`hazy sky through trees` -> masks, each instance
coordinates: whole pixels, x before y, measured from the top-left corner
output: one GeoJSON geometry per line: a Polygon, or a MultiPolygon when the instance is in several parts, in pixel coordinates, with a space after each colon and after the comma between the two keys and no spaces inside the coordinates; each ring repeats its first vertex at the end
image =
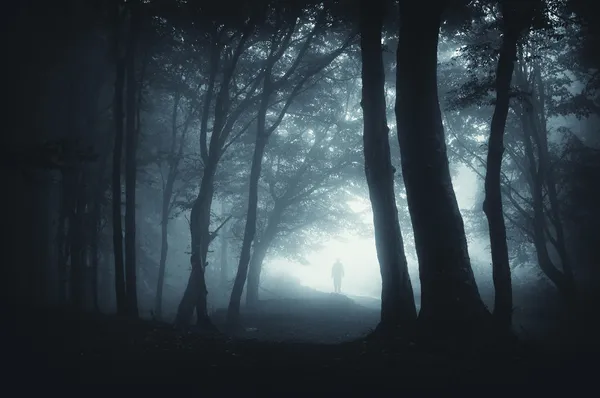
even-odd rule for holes
{"type": "MultiPolygon", "coordinates": [[[[376,256],[374,238],[357,237],[352,230],[332,237],[329,241],[323,242],[326,247],[322,250],[306,255],[311,265],[303,265],[278,257],[267,260],[266,272],[273,276],[284,274],[297,278],[302,285],[326,292],[333,291],[333,284],[331,278],[331,267],[337,257],[343,262],[346,271],[343,283],[343,292],[350,295],[367,296],[379,299],[381,282],[379,267],[376,256]]],[[[478,182],[476,175],[465,166],[461,165],[453,183],[461,210],[470,209],[481,206],[476,201],[477,186],[478,182]]],[[[488,273],[481,265],[488,263],[490,254],[484,236],[470,236],[469,249],[476,271],[488,273]]],[[[418,292],[418,276],[417,265],[412,242],[406,241],[406,248],[413,285],[418,292]]],[[[364,218],[366,222],[372,223],[372,214],[370,208],[370,204],[366,198],[353,204],[357,212],[365,212],[364,218]]],[[[402,225],[402,229],[408,229],[411,225],[402,225]]]]}

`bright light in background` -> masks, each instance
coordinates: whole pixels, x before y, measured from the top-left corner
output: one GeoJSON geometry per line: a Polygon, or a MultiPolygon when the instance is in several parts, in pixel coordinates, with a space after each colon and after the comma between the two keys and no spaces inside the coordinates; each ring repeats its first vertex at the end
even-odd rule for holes
{"type": "MultiPolygon", "coordinates": [[[[325,248],[306,256],[311,264],[306,266],[298,264],[279,258],[275,258],[267,264],[270,273],[274,274],[285,273],[298,279],[302,285],[324,292],[333,292],[333,282],[331,276],[331,268],[338,257],[345,267],[345,275],[342,285],[342,294],[379,298],[381,291],[381,279],[376,252],[374,237],[367,238],[354,236],[351,231],[333,237],[324,243],[325,248]]],[[[475,205],[477,176],[465,166],[461,166],[457,175],[453,182],[460,209],[472,209],[475,205]]],[[[477,237],[472,237],[469,241],[469,251],[472,259],[483,260],[489,258],[489,251],[486,247],[485,239],[477,237]]],[[[413,242],[405,242],[410,275],[415,291],[419,292],[417,262],[410,248],[413,242]]],[[[364,221],[372,224],[372,214],[369,200],[363,200],[350,203],[351,208],[358,213],[363,213],[364,221]]],[[[412,227],[409,225],[401,225],[402,230],[412,227]]]]}

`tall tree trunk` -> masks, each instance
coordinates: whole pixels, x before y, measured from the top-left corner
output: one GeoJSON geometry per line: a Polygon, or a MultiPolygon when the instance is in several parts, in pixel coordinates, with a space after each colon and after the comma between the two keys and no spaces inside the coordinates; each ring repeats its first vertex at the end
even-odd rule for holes
{"type": "Polygon", "coordinates": [[[67,224],[68,214],[67,210],[69,205],[66,193],[65,180],[65,175],[61,174],[61,191],[60,206],[57,233],[57,257],[58,279],[58,302],[60,306],[66,304],[67,298],[68,275],[67,270],[68,247],[67,232],[67,224]]]}
{"type": "Polygon", "coordinates": [[[161,248],[157,284],[155,308],[155,314],[158,320],[162,318],[162,303],[163,291],[166,267],[166,262],[168,250],[168,234],[169,212],[170,205],[173,188],[173,184],[168,180],[165,186],[165,190],[163,193],[163,198],[161,220],[161,248]]]}
{"type": "Polygon", "coordinates": [[[389,330],[399,326],[409,330],[414,326],[417,316],[416,308],[399,223],[394,188],[394,169],[391,163],[389,139],[389,129],[387,125],[385,95],[385,75],[382,56],[382,33],[384,10],[384,0],[361,0],[361,22],[362,98],[361,105],[363,109],[364,129],[363,137],[366,175],[373,214],[376,246],[382,280],[381,311],[380,325],[383,330],[389,330]]]}
{"type": "Polygon", "coordinates": [[[530,26],[533,16],[534,6],[532,2],[517,2],[509,0],[503,0],[501,4],[503,23],[503,41],[498,63],[496,75],[496,102],[491,124],[485,181],[485,197],[483,209],[488,221],[491,248],[493,279],[495,291],[494,317],[498,326],[503,330],[509,330],[511,326],[513,301],[512,296],[512,286],[505,223],[503,213],[501,186],[501,168],[504,149],[503,141],[510,100],[510,89],[517,53],[517,43],[522,31],[530,26]]]}
{"type": "MultiPolygon", "coordinates": [[[[228,261],[228,242],[229,238],[227,229],[221,233],[220,246],[220,285],[223,292],[226,292],[226,288],[228,283],[228,274],[229,270],[228,261]]],[[[226,212],[226,206],[223,201],[221,204],[221,213],[223,217],[226,212]]]]}
{"type": "Polygon", "coordinates": [[[510,330],[512,318],[512,286],[505,223],[503,213],[501,186],[501,172],[502,158],[504,150],[503,139],[509,108],[510,94],[510,88],[516,55],[517,37],[512,29],[508,29],[505,19],[505,25],[503,41],[496,72],[496,103],[491,123],[485,180],[485,197],[483,205],[483,210],[488,220],[492,262],[493,280],[495,291],[494,316],[500,328],[510,330]]]}
{"type": "Polygon", "coordinates": [[[260,277],[265,257],[272,242],[272,239],[263,236],[260,241],[256,242],[249,265],[249,270],[246,291],[246,306],[250,308],[257,308],[259,301],[259,297],[260,277]]]}
{"type": "Polygon", "coordinates": [[[556,177],[551,163],[547,137],[548,133],[546,118],[547,118],[545,106],[546,102],[546,98],[544,82],[542,78],[539,64],[535,62],[533,71],[538,93],[534,108],[536,110],[538,123],[535,123],[535,115],[533,112],[530,116],[533,122],[534,130],[533,138],[538,150],[538,156],[540,167],[543,172],[546,187],[550,206],[550,222],[554,229],[556,237],[553,243],[559,255],[561,262],[561,266],[566,278],[572,280],[574,285],[574,277],[572,268],[568,253],[561,214],[561,208],[556,187],[556,177]]]}
{"type": "Polygon", "coordinates": [[[71,304],[78,309],[83,309],[84,303],[84,272],[86,252],[85,249],[85,238],[86,232],[84,226],[85,214],[85,188],[83,185],[83,172],[77,172],[77,175],[73,177],[75,200],[69,223],[69,236],[71,241],[70,284],[69,282],[71,304]]]}
{"type": "Polygon", "coordinates": [[[176,320],[177,325],[184,328],[189,325],[195,306],[199,324],[210,329],[212,326],[206,310],[206,300],[207,292],[204,275],[208,250],[211,240],[209,229],[210,225],[210,212],[213,200],[215,175],[218,163],[226,148],[226,143],[235,122],[246,108],[251,105],[253,96],[248,97],[230,115],[230,84],[238,61],[245,48],[248,39],[252,31],[252,24],[248,24],[229,63],[223,64],[224,72],[214,106],[215,111],[209,147],[207,149],[207,140],[208,112],[213,95],[214,80],[219,72],[220,62],[220,57],[223,46],[218,39],[214,43],[214,52],[211,52],[211,71],[205,99],[200,131],[200,151],[204,166],[200,191],[191,211],[190,220],[190,228],[192,244],[192,253],[190,257],[192,269],[184,295],[179,305],[176,320]]]}
{"type": "MultiPolygon", "coordinates": [[[[166,261],[168,250],[168,227],[173,189],[177,172],[178,159],[175,159],[176,153],[175,153],[177,133],[177,114],[181,96],[178,92],[175,93],[172,117],[172,131],[171,140],[170,157],[168,162],[169,168],[166,182],[163,188],[163,193],[161,215],[161,246],[157,284],[155,308],[155,314],[158,319],[162,319],[162,300],[166,265],[166,261]]],[[[181,144],[183,146],[183,136],[181,144]]]]}
{"type": "Polygon", "coordinates": [[[263,263],[268,251],[276,237],[283,213],[287,207],[292,203],[284,199],[280,199],[275,202],[274,207],[269,215],[266,226],[259,240],[256,242],[249,265],[249,273],[246,289],[246,304],[250,307],[254,307],[258,304],[259,296],[260,278],[263,263]]]}
{"type": "Polygon", "coordinates": [[[480,326],[489,314],[481,299],[470,263],[463,221],[459,210],[450,175],[445,138],[437,92],[437,44],[443,6],[438,3],[401,3],[399,39],[397,52],[396,113],[398,136],[402,161],[402,168],[418,259],[421,285],[421,307],[418,320],[424,335],[442,334],[449,338],[465,338],[464,329],[480,326]]]}
{"type": "Polygon", "coordinates": [[[192,268],[184,294],[179,304],[175,324],[184,328],[190,325],[195,307],[198,325],[210,327],[211,323],[207,311],[207,292],[204,273],[210,240],[209,228],[210,222],[210,213],[214,191],[214,181],[218,158],[209,155],[208,161],[205,165],[199,194],[192,208],[190,217],[191,247],[191,253],[190,260],[192,268]]]}
{"type": "Polygon", "coordinates": [[[528,115],[524,114],[521,117],[524,134],[524,145],[530,171],[532,183],[530,188],[532,197],[534,214],[533,221],[534,243],[539,266],[542,271],[557,288],[563,299],[568,303],[572,303],[574,296],[574,280],[555,266],[548,252],[546,236],[546,230],[548,229],[543,194],[544,179],[543,176],[543,168],[538,167],[535,156],[532,141],[534,132],[531,131],[531,127],[528,123],[528,115]]]}
{"type": "Polygon", "coordinates": [[[92,220],[91,225],[92,229],[90,232],[90,243],[89,241],[90,249],[91,265],[90,269],[91,275],[90,281],[91,289],[92,309],[97,312],[99,311],[98,283],[99,261],[99,253],[98,246],[101,210],[101,205],[98,196],[96,196],[91,217],[92,220]]]}
{"type": "Polygon", "coordinates": [[[125,163],[125,193],[126,197],[125,212],[125,260],[127,313],[133,317],[137,317],[139,313],[138,309],[136,263],[136,178],[136,143],[137,139],[136,116],[136,98],[137,88],[135,72],[135,63],[138,28],[138,15],[137,4],[130,4],[130,25],[129,40],[126,58],[126,81],[127,85],[126,112],[125,163]]]}
{"type": "Polygon", "coordinates": [[[251,253],[251,248],[256,232],[257,209],[258,203],[258,184],[260,177],[262,166],[262,161],[268,138],[265,129],[265,121],[268,102],[268,98],[263,100],[262,108],[259,112],[257,127],[257,135],[251,167],[247,215],[241,252],[236,276],[231,294],[227,316],[227,322],[230,327],[237,327],[239,323],[240,308],[242,295],[247,276],[251,253]]]}
{"type": "Polygon", "coordinates": [[[178,133],[177,118],[181,98],[181,94],[178,90],[174,95],[173,109],[171,121],[171,145],[169,155],[167,180],[163,188],[163,193],[161,215],[161,249],[156,293],[155,312],[159,320],[162,316],[162,300],[166,267],[166,262],[168,251],[168,226],[171,213],[174,187],[179,171],[179,165],[182,158],[186,134],[192,119],[192,113],[189,114],[184,124],[179,143],[179,148],[177,151],[177,137],[178,133]]]}
{"type": "Polygon", "coordinates": [[[238,267],[230,299],[227,316],[227,322],[230,327],[234,328],[238,326],[239,322],[241,299],[247,276],[251,253],[251,248],[256,232],[256,227],[258,200],[258,185],[260,178],[264,153],[268,140],[269,136],[266,129],[266,116],[269,105],[271,69],[267,68],[264,79],[263,93],[260,106],[258,111],[256,139],[252,161],[249,182],[248,207],[244,234],[238,267]]]}
{"type": "MultiPolygon", "coordinates": [[[[526,162],[529,170],[528,177],[528,182],[532,199],[533,215],[533,239],[539,266],[542,271],[557,288],[562,298],[570,305],[574,303],[575,293],[575,283],[565,251],[565,256],[561,255],[560,242],[558,238],[554,238],[551,233],[547,216],[547,208],[544,198],[544,185],[550,190],[549,186],[552,182],[548,180],[546,164],[549,160],[544,156],[544,150],[539,147],[547,145],[545,134],[547,134],[544,124],[539,121],[545,119],[543,109],[537,102],[534,95],[532,101],[524,101],[516,111],[520,118],[523,135],[526,162]],[[555,265],[550,256],[547,245],[548,241],[556,248],[563,264],[563,271],[555,265]],[[538,148],[538,156],[536,159],[536,152],[534,145],[538,148]],[[564,272],[566,266],[567,272],[564,272]]],[[[516,69],[516,79],[522,90],[533,90],[522,67],[516,69]]],[[[552,202],[550,202],[550,211],[552,214],[552,202]]],[[[550,221],[555,221],[552,216],[550,221]]],[[[548,197],[552,196],[549,191],[548,197]]],[[[561,219],[556,219],[559,223],[561,219]]]]}
{"type": "Polygon", "coordinates": [[[115,84],[113,116],[115,124],[115,133],[113,153],[112,174],[112,213],[115,279],[116,304],[118,313],[122,315],[126,313],[126,296],[124,262],[123,253],[123,238],[121,204],[121,164],[123,147],[124,125],[123,127],[124,113],[123,109],[124,103],[123,96],[125,76],[125,62],[121,55],[120,32],[121,28],[120,19],[120,7],[118,3],[115,3],[115,38],[116,66],[116,79],[115,84]]]}

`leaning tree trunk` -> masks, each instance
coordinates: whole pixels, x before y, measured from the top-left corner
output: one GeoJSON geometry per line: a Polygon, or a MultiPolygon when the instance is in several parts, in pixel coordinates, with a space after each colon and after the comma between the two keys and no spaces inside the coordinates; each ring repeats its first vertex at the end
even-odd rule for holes
{"type": "Polygon", "coordinates": [[[362,101],[364,128],[363,140],[364,144],[365,170],[373,214],[376,247],[382,279],[381,314],[380,326],[384,330],[390,330],[400,326],[407,330],[413,327],[417,317],[416,309],[398,217],[394,188],[394,171],[391,161],[389,138],[389,129],[387,125],[385,95],[385,75],[382,56],[382,30],[384,10],[384,0],[367,1],[363,0],[361,4],[361,46],[362,68],[362,101]]]}
{"type": "Polygon", "coordinates": [[[449,338],[467,338],[464,332],[472,327],[481,326],[489,314],[481,299],[470,263],[464,226],[452,185],[437,90],[437,54],[438,38],[443,8],[439,3],[410,3],[410,7],[401,2],[399,39],[397,55],[396,108],[397,129],[402,161],[402,169],[418,258],[421,287],[421,305],[419,320],[423,335],[442,334],[449,338]]]}

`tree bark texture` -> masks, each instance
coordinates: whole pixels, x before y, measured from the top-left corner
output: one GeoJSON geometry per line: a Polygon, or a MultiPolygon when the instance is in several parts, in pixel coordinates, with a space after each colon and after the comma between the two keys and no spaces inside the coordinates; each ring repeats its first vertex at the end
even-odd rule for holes
{"type": "Polygon", "coordinates": [[[472,326],[480,325],[490,315],[481,299],[470,263],[464,226],[451,181],[445,138],[437,92],[437,50],[442,8],[440,4],[419,3],[407,5],[401,1],[399,38],[397,56],[396,100],[396,116],[403,175],[419,264],[419,273],[421,284],[421,307],[418,319],[423,333],[459,335],[472,326]]]}
{"type": "Polygon", "coordinates": [[[416,320],[417,314],[399,222],[394,189],[394,169],[391,162],[389,139],[389,129],[387,125],[385,95],[385,75],[382,54],[382,36],[384,1],[380,0],[369,1],[361,0],[361,37],[362,77],[362,104],[364,125],[363,141],[364,145],[365,169],[373,215],[377,255],[379,262],[382,281],[381,310],[381,326],[384,330],[397,327],[412,329],[416,320]]]}

